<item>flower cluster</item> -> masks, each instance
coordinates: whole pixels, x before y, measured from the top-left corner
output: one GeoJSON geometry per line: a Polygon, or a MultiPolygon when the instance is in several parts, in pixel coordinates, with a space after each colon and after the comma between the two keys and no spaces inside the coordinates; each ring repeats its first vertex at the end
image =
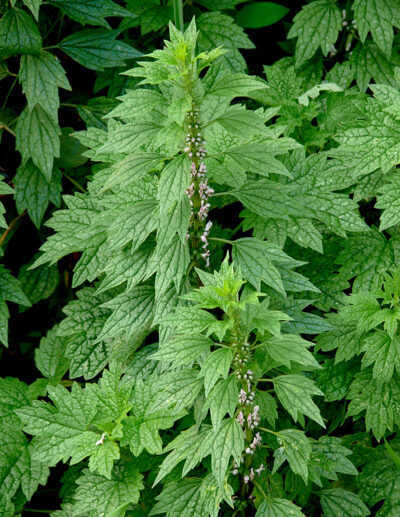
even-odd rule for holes
{"type": "MultiPolygon", "coordinates": [[[[190,202],[191,210],[191,217],[201,222],[202,232],[199,237],[202,249],[201,255],[205,262],[207,267],[209,267],[209,261],[210,253],[208,247],[208,236],[213,223],[207,220],[210,207],[209,196],[215,191],[208,185],[207,172],[207,168],[204,160],[206,156],[205,141],[202,136],[200,128],[199,115],[199,111],[195,110],[187,113],[188,125],[189,131],[186,138],[186,146],[184,149],[191,161],[191,183],[186,192],[190,202]]],[[[187,238],[191,237],[188,233],[187,238]]]]}
{"type": "MultiPolygon", "coordinates": [[[[260,446],[262,441],[261,435],[258,431],[253,436],[253,430],[260,425],[259,405],[255,405],[255,394],[253,390],[252,384],[254,373],[246,365],[251,359],[251,350],[249,344],[246,342],[241,345],[234,343],[232,345],[237,349],[234,358],[234,366],[236,371],[236,375],[241,384],[241,388],[238,397],[241,408],[236,418],[244,433],[247,441],[247,446],[244,453],[248,457],[253,455],[257,447],[260,446]]],[[[264,465],[260,464],[258,468],[251,467],[246,460],[246,471],[243,480],[246,485],[255,478],[256,473],[259,477],[265,469],[264,465]]],[[[232,475],[238,475],[240,467],[237,463],[233,463],[232,475]]],[[[245,458],[241,457],[241,463],[245,463],[245,458]]]]}

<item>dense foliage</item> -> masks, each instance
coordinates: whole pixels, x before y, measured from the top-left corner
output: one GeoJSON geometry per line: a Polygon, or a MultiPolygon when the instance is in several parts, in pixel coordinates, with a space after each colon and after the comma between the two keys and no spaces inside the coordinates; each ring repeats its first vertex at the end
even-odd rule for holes
{"type": "Polygon", "coordinates": [[[400,513],[400,267],[400,19],[400,4],[395,0],[314,0],[297,4],[230,0],[183,2],[87,0],[0,0],[0,76],[4,100],[0,109],[2,265],[0,271],[0,368],[0,517],[36,511],[58,517],[177,516],[338,517],[394,517],[400,513]],[[274,59],[266,57],[270,40],[274,59]]]}

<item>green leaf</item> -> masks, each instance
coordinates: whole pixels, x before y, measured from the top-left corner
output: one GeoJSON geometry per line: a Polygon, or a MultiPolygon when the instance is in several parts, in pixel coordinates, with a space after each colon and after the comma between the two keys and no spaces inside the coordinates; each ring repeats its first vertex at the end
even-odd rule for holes
{"type": "Polygon", "coordinates": [[[82,24],[99,25],[110,29],[110,27],[104,18],[109,16],[128,17],[133,17],[134,15],[127,10],[110,0],[51,0],[50,3],[58,7],[70,18],[77,21],[82,24]]]}
{"type": "Polygon", "coordinates": [[[237,404],[239,389],[234,375],[230,375],[227,379],[219,381],[210,392],[204,405],[204,410],[210,409],[211,419],[214,429],[217,431],[223,419],[227,413],[233,418],[237,404]]]}
{"type": "Polygon", "coordinates": [[[328,83],[323,83],[319,85],[314,86],[314,87],[306,91],[305,93],[298,97],[298,101],[300,105],[309,106],[310,99],[314,99],[319,96],[321,92],[326,91],[340,92],[344,89],[334,83],[330,83],[326,82],[328,83]]]}
{"type": "Polygon", "coordinates": [[[246,64],[244,59],[238,50],[239,48],[250,49],[255,47],[241,27],[235,24],[233,18],[224,14],[217,12],[207,12],[200,15],[196,20],[197,29],[200,31],[197,43],[199,51],[209,51],[221,46],[229,51],[220,59],[227,64],[229,69],[235,72],[243,72],[246,68],[246,64]]]}
{"type": "Polygon", "coordinates": [[[26,208],[31,219],[37,228],[39,228],[50,201],[58,207],[60,204],[60,196],[62,188],[61,181],[61,174],[56,168],[53,172],[49,183],[38,167],[35,166],[31,159],[20,166],[14,179],[15,193],[15,202],[20,215],[26,208]]]}
{"type": "Polygon", "coordinates": [[[149,172],[153,170],[158,170],[164,159],[162,155],[158,153],[151,153],[141,152],[130,155],[113,165],[113,171],[104,184],[103,190],[106,190],[119,184],[123,188],[132,183],[136,183],[149,172]]]}
{"type": "Polygon", "coordinates": [[[3,16],[0,21],[0,55],[7,57],[8,56],[20,54],[36,54],[40,52],[42,44],[41,37],[37,26],[30,15],[20,9],[13,8],[8,10],[3,16]]]}
{"type": "Polygon", "coordinates": [[[295,422],[298,420],[298,412],[307,416],[317,422],[323,427],[325,427],[319,410],[312,400],[311,395],[324,395],[315,385],[313,381],[303,376],[294,374],[295,375],[284,375],[277,377],[273,380],[276,393],[280,401],[285,408],[291,415],[295,422]]]}
{"type": "Polygon", "coordinates": [[[188,407],[190,407],[198,395],[203,386],[203,382],[200,378],[199,380],[197,371],[184,371],[180,372],[171,372],[163,376],[159,381],[159,392],[151,407],[151,411],[155,411],[162,408],[175,405],[175,410],[177,413],[188,407]]]}
{"type": "Polygon", "coordinates": [[[293,187],[288,187],[272,181],[264,180],[258,181],[248,181],[242,184],[239,189],[232,192],[243,204],[247,208],[256,214],[264,218],[276,218],[289,220],[289,215],[297,216],[302,215],[310,216],[311,212],[309,209],[299,205],[294,199],[289,198],[288,193],[293,190],[293,187]]]}
{"type": "Polygon", "coordinates": [[[175,311],[163,318],[161,322],[165,325],[176,330],[177,334],[185,334],[200,333],[217,321],[211,313],[201,309],[190,308],[186,307],[178,307],[175,311]]]}
{"type": "Polygon", "coordinates": [[[111,516],[113,513],[129,504],[138,502],[140,496],[140,492],[144,487],[142,481],[143,477],[135,467],[134,461],[117,464],[114,468],[111,475],[111,480],[99,474],[90,472],[89,469],[85,469],[82,476],[76,480],[78,487],[75,492],[75,496],[76,502],[73,507],[75,513],[95,512],[100,517],[111,516]]]}
{"type": "Polygon", "coordinates": [[[272,498],[263,501],[259,507],[256,513],[256,517],[304,517],[304,515],[301,511],[301,509],[289,500],[276,498],[272,498]]]}
{"type": "Polygon", "coordinates": [[[308,467],[310,480],[316,483],[322,488],[323,484],[321,477],[334,481],[338,480],[337,473],[356,476],[359,474],[353,463],[346,457],[352,454],[352,451],[341,445],[341,439],[329,436],[322,436],[319,440],[312,443],[312,451],[308,467]]]}
{"type": "Polygon", "coordinates": [[[399,154],[400,146],[398,140],[400,133],[400,122],[394,116],[382,110],[385,106],[375,100],[371,100],[366,107],[368,118],[368,124],[363,123],[348,129],[334,137],[342,145],[334,151],[335,156],[339,156],[348,162],[346,165],[352,167],[354,176],[364,175],[373,172],[379,168],[385,173],[400,162],[399,154]]]}
{"type": "Polygon", "coordinates": [[[340,488],[334,488],[332,489],[326,489],[321,492],[321,504],[325,517],[336,517],[339,515],[345,517],[354,517],[358,516],[365,517],[371,513],[362,501],[357,494],[340,488]]]}
{"type": "Polygon", "coordinates": [[[340,275],[348,280],[355,278],[353,285],[353,292],[364,292],[373,291],[381,287],[384,276],[395,264],[395,257],[392,242],[376,229],[372,228],[369,232],[349,237],[346,243],[345,249],[338,255],[336,262],[342,266],[340,270],[340,275]]]}
{"type": "Polygon", "coordinates": [[[297,335],[284,334],[280,337],[272,337],[263,343],[263,348],[276,362],[283,364],[289,368],[291,367],[291,361],[293,361],[303,365],[316,368],[320,368],[319,364],[311,353],[306,349],[313,345],[313,343],[307,341],[297,335]]]}
{"type": "Polygon", "coordinates": [[[390,58],[393,42],[393,32],[392,25],[400,28],[400,12],[398,4],[392,0],[387,1],[379,0],[355,0],[352,7],[354,14],[354,18],[361,41],[364,43],[370,31],[374,41],[385,54],[390,58]]]}
{"type": "Polygon", "coordinates": [[[397,336],[389,337],[385,332],[377,331],[364,339],[362,350],[365,353],[362,359],[362,367],[364,368],[373,365],[373,377],[379,385],[379,383],[389,382],[393,375],[395,365],[397,364],[400,351],[400,343],[397,336]]]}
{"type": "Polygon", "coordinates": [[[68,369],[69,365],[69,360],[65,357],[66,347],[66,339],[57,335],[58,328],[57,326],[47,332],[46,336],[41,339],[39,347],[35,351],[35,365],[44,377],[58,382],[64,375],[68,369]]]}
{"type": "Polygon", "coordinates": [[[57,121],[57,111],[59,107],[59,102],[58,87],[71,91],[71,87],[63,69],[57,58],[48,52],[43,52],[37,56],[31,55],[21,56],[19,75],[19,80],[27,98],[29,110],[32,111],[37,103],[46,111],[57,121]]]}
{"type": "Polygon", "coordinates": [[[135,456],[139,456],[145,447],[150,454],[161,454],[163,446],[159,433],[160,429],[167,429],[173,426],[174,421],[185,415],[185,412],[178,413],[174,410],[164,408],[157,411],[151,411],[151,407],[157,395],[157,383],[145,383],[140,378],[135,384],[135,388],[130,401],[132,404],[132,413],[136,416],[130,416],[123,419],[123,438],[120,445],[129,445],[130,450],[135,456]]]}
{"type": "Polygon", "coordinates": [[[390,382],[384,383],[378,382],[373,379],[371,370],[364,370],[356,375],[351,385],[347,398],[351,400],[348,409],[347,416],[353,416],[357,415],[365,410],[365,424],[367,431],[371,430],[378,441],[385,435],[386,428],[392,432],[394,420],[396,423],[400,420],[396,409],[400,399],[400,394],[398,386],[398,379],[397,374],[393,376],[390,382]]]}
{"type": "Polygon", "coordinates": [[[256,2],[248,4],[238,11],[236,17],[236,21],[241,27],[248,28],[260,28],[272,25],[280,20],[289,12],[289,8],[273,2],[256,2]]]}
{"type": "Polygon", "coordinates": [[[36,436],[35,441],[34,458],[39,458],[51,467],[61,460],[65,462],[71,457],[71,461],[76,463],[88,456],[95,450],[99,434],[86,430],[96,415],[96,401],[87,390],[81,389],[75,382],[70,392],[60,385],[48,387],[49,397],[55,402],[55,406],[43,401],[34,401],[31,407],[25,407],[17,411],[18,416],[24,421],[26,432],[36,436]]]}
{"type": "MultiPolygon", "coordinates": [[[[30,10],[36,19],[38,21],[39,9],[42,3],[42,0],[23,0],[23,2],[30,10]]],[[[16,0],[12,0],[12,5],[14,6],[16,2],[16,0]]]]}
{"type": "Polygon", "coordinates": [[[108,439],[105,443],[99,445],[94,451],[89,460],[89,470],[93,472],[97,471],[99,475],[103,476],[110,480],[112,471],[114,466],[114,461],[119,459],[120,457],[119,447],[118,444],[108,439]]]}
{"type": "Polygon", "coordinates": [[[206,398],[221,376],[224,380],[228,375],[233,358],[232,351],[228,348],[220,348],[210,353],[202,365],[199,375],[199,378],[203,378],[206,398]]]}
{"type": "Polygon", "coordinates": [[[123,293],[109,301],[105,302],[102,306],[113,311],[105,323],[100,335],[97,339],[97,342],[105,339],[109,339],[116,336],[125,335],[128,340],[133,334],[133,333],[146,327],[152,319],[154,307],[154,289],[150,286],[138,286],[131,291],[123,293]]]}
{"type": "Polygon", "coordinates": [[[348,297],[348,304],[341,308],[339,313],[344,320],[356,324],[360,334],[375,328],[384,321],[390,313],[390,309],[382,309],[378,301],[372,293],[354,293],[348,297]]]}
{"type": "Polygon", "coordinates": [[[102,377],[98,383],[91,383],[87,384],[86,389],[90,394],[89,398],[96,402],[96,413],[95,422],[100,425],[115,421],[120,422],[132,406],[128,401],[130,397],[132,389],[132,384],[127,382],[123,383],[121,381],[119,372],[104,370],[102,377]]]}
{"type": "Polygon", "coordinates": [[[228,467],[232,455],[234,459],[239,465],[242,452],[244,448],[244,443],[243,430],[235,418],[231,418],[223,421],[218,430],[213,442],[211,454],[212,454],[212,471],[221,489],[223,488],[227,469],[228,467]]]}
{"type": "Polygon", "coordinates": [[[198,360],[203,354],[207,354],[213,344],[212,340],[201,335],[197,335],[185,335],[176,337],[163,343],[163,344],[157,352],[151,356],[151,359],[175,364],[174,366],[186,365],[190,366],[194,361],[198,360]]]}
{"type": "Polygon", "coordinates": [[[164,253],[159,260],[158,269],[155,281],[155,288],[157,300],[173,282],[177,291],[179,291],[182,279],[186,272],[190,262],[190,254],[188,245],[186,241],[182,242],[178,235],[175,235],[167,250],[164,253]]]}
{"type": "Polygon", "coordinates": [[[95,288],[85,288],[77,292],[77,299],[70,302],[65,306],[63,310],[67,317],[60,323],[58,331],[59,336],[68,338],[66,355],[70,360],[70,378],[74,378],[82,376],[86,379],[92,378],[96,375],[104,368],[108,361],[108,343],[103,341],[99,343],[97,339],[110,313],[111,312],[100,305],[109,300],[111,295],[97,294],[95,288]]]}
{"type": "Polygon", "coordinates": [[[105,130],[107,129],[107,124],[105,120],[103,120],[108,113],[116,106],[117,102],[113,99],[108,98],[103,96],[99,96],[88,100],[87,104],[77,106],[77,110],[80,116],[85,123],[87,127],[96,127],[105,130]]]}
{"type": "Polygon", "coordinates": [[[203,480],[195,478],[191,478],[176,482],[169,483],[165,485],[162,492],[156,498],[158,502],[152,508],[149,515],[155,515],[165,513],[167,517],[172,517],[176,516],[185,517],[192,517],[193,515],[217,517],[220,504],[224,496],[223,492],[217,485],[215,479],[212,475],[208,475],[203,480]]]}
{"type": "Polygon", "coordinates": [[[20,115],[16,128],[16,147],[21,152],[24,163],[30,158],[33,162],[41,171],[49,183],[51,181],[54,157],[59,157],[60,153],[60,143],[59,136],[61,133],[59,126],[51,116],[39,105],[35,105],[31,112],[27,107],[20,115]]]}
{"type": "Polygon", "coordinates": [[[244,277],[258,290],[261,290],[261,281],[263,281],[268,285],[282,294],[286,295],[283,285],[282,279],[278,270],[273,264],[271,260],[273,257],[273,246],[270,246],[268,242],[253,238],[244,238],[233,241],[233,245],[232,258],[240,267],[244,277]]]}
{"type": "Polygon", "coordinates": [[[60,280],[60,275],[57,266],[41,266],[32,271],[28,271],[29,264],[25,264],[21,269],[18,276],[18,280],[20,281],[22,289],[32,305],[33,305],[42,300],[49,298],[55,290],[60,280]]]}
{"type": "Polygon", "coordinates": [[[298,37],[296,44],[296,65],[300,66],[313,56],[320,46],[324,56],[326,56],[337,39],[341,26],[342,19],[340,11],[336,4],[329,0],[316,0],[302,7],[301,11],[294,17],[294,23],[288,34],[288,38],[298,37]]]}
{"type": "Polygon", "coordinates": [[[256,403],[260,409],[260,415],[268,421],[272,428],[275,428],[275,422],[278,418],[278,414],[277,403],[274,397],[268,393],[260,391],[256,391],[256,403]]]}
{"type": "Polygon", "coordinates": [[[184,196],[186,188],[188,188],[190,181],[190,162],[185,154],[181,154],[181,155],[172,160],[163,170],[160,177],[158,189],[158,198],[160,202],[160,213],[162,217],[171,207],[174,202],[179,200],[184,196]]]}
{"type": "Polygon", "coordinates": [[[47,466],[32,458],[32,450],[26,437],[21,431],[14,429],[3,429],[0,441],[0,479],[1,487],[5,488],[11,498],[17,491],[20,486],[25,497],[29,500],[37,489],[39,484],[45,485],[50,472],[47,466]]]}
{"type": "Polygon", "coordinates": [[[118,31],[114,31],[103,29],[85,29],[66,37],[59,43],[59,47],[73,59],[82,65],[93,70],[103,71],[105,67],[110,67],[125,66],[125,60],[140,57],[142,54],[132,47],[121,41],[117,41],[118,31]]]}
{"type": "Polygon", "coordinates": [[[14,517],[15,513],[14,509],[14,505],[11,500],[5,488],[1,488],[0,491],[0,516],[3,517],[14,517]]]}
{"type": "Polygon", "coordinates": [[[357,84],[361,91],[365,92],[372,78],[377,84],[388,84],[394,87],[398,87],[393,72],[393,65],[373,41],[367,40],[365,43],[356,45],[352,52],[350,59],[351,66],[354,71],[357,84]]]}
{"type": "Polygon", "coordinates": [[[306,484],[308,480],[308,464],[310,460],[311,450],[311,443],[305,435],[304,432],[294,429],[288,429],[280,431],[277,440],[280,446],[274,453],[275,462],[274,462],[273,473],[277,471],[284,461],[287,460],[292,471],[301,476],[306,484]]]}
{"type": "Polygon", "coordinates": [[[235,97],[243,97],[249,92],[263,88],[263,84],[257,79],[242,73],[231,73],[224,76],[213,84],[210,90],[206,94],[221,97],[227,97],[232,100],[235,97]]]}
{"type": "Polygon", "coordinates": [[[3,265],[0,265],[0,342],[7,346],[8,346],[8,323],[9,313],[5,301],[11,301],[15,303],[29,307],[31,305],[30,302],[22,290],[20,282],[10,274],[9,270],[5,269],[3,265]]]}
{"type": "Polygon", "coordinates": [[[170,442],[164,450],[164,452],[173,451],[164,459],[154,483],[155,485],[172,470],[177,465],[182,461],[186,459],[183,469],[183,476],[196,466],[202,459],[210,454],[215,437],[213,430],[208,425],[198,431],[196,426],[192,426],[179,434],[172,442],[170,442]]]}
{"type": "Polygon", "coordinates": [[[380,232],[390,227],[396,225],[400,222],[400,217],[399,213],[400,209],[400,204],[399,200],[400,192],[400,177],[396,175],[389,178],[389,182],[380,187],[378,191],[377,201],[375,205],[376,208],[383,209],[380,219],[380,232]]]}
{"type": "MultiPolygon", "coordinates": [[[[316,383],[319,388],[324,392],[326,402],[338,401],[342,399],[347,395],[350,385],[354,378],[354,376],[359,370],[359,361],[353,361],[349,363],[337,361],[343,359],[336,353],[336,365],[334,359],[328,359],[324,361],[321,372],[317,372],[316,383]]],[[[357,342],[359,342],[359,338],[357,337],[357,342]]]]}
{"type": "Polygon", "coordinates": [[[20,420],[14,411],[15,410],[30,404],[30,401],[28,395],[28,386],[24,383],[15,378],[9,377],[4,378],[0,378],[0,408],[1,426],[5,429],[10,428],[22,429],[22,425],[20,420]]]}

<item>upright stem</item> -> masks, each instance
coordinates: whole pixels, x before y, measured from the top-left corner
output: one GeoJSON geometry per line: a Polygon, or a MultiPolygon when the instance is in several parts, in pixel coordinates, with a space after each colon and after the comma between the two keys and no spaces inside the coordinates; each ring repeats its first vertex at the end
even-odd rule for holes
{"type": "Polygon", "coordinates": [[[183,10],[183,4],[182,0],[173,0],[174,15],[175,25],[182,33],[184,29],[183,10]]]}

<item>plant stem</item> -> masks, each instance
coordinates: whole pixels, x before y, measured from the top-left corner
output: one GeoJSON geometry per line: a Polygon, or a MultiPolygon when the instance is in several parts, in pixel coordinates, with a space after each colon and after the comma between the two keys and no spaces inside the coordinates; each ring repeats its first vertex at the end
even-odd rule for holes
{"type": "Polygon", "coordinates": [[[15,225],[19,219],[23,217],[27,212],[25,211],[14,219],[10,224],[9,226],[1,236],[0,239],[0,247],[2,246],[6,238],[10,231],[15,225]]]}
{"type": "Polygon", "coordinates": [[[18,77],[16,76],[7,94],[4,102],[2,106],[2,109],[5,109],[6,106],[10,95],[17,81],[18,77]]]}
{"type": "Polygon", "coordinates": [[[222,242],[233,245],[232,241],[221,238],[211,237],[209,240],[217,241],[222,242]]]}
{"type": "Polygon", "coordinates": [[[266,432],[267,432],[274,435],[280,437],[278,436],[282,436],[279,433],[266,428],[260,427],[259,428],[260,430],[266,432]]]}
{"type": "Polygon", "coordinates": [[[258,489],[261,493],[265,499],[269,499],[268,498],[261,486],[256,480],[253,480],[253,483],[258,489]]]}
{"type": "Polygon", "coordinates": [[[183,11],[183,5],[182,0],[173,0],[174,16],[175,25],[182,33],[184,28],[183,11]]]}
{"type": "Polygon", "coordinates": [[[53,511],[49,510],[39,509],[34,509],[24,508],[23,510],[24,512],[39,513],[44,513],[50,515],[50,513],[53,511]]]}
{"type": "Polygon", "coordinates": [[[16,137],[16,133],[8,126],[3,122],[0,119],[0,129],[4,129],[8,132],[15,137],[16,137]]]}
{"type": "Polygon", "coordinates": [[[86,193],[86,190],[74,179],[68,175],[64,172],[62,172],[62,175],[67,179],[77,188],[83,193],[86,193]]]}

